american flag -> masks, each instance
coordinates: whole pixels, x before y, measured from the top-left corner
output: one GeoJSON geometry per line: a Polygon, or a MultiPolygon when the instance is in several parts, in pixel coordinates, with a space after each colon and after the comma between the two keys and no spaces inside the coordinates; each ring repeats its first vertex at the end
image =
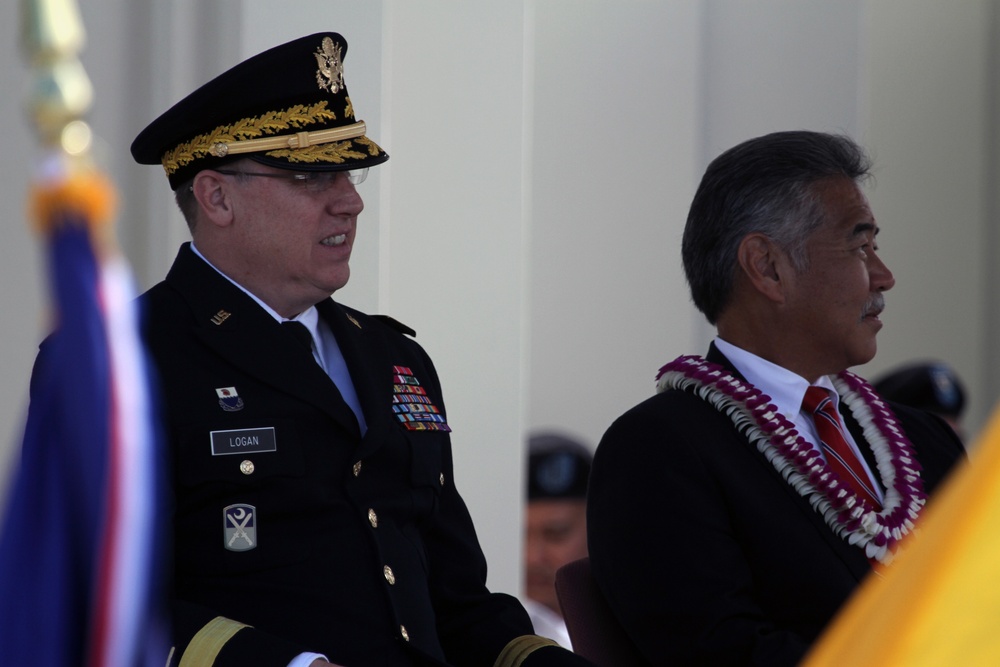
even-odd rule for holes
{"type": "Polygon", "coordinates": [[[97,219],[113,194],[112,186],[95,173],[62,173],[37,186],[35,201],[45,238],[54,328],[41,346],[31,380],[30,405],[17,467],[11,479],[0,536],[0,664],[44,666],[85,665],[100,667],[165,664],[168,642],[162,604],[162,561],[170,539],[163,498],[163,459],[149,364],[140,336],[131,274],[124,260],[104,251],[98,240],[108,223],[97,219]]]}

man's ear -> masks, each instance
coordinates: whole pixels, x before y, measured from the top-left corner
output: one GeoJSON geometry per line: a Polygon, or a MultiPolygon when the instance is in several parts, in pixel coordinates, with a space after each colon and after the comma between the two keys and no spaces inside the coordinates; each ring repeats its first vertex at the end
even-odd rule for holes
{"type": "Polygon", "coordinates": [[[193,193],[201,208],[205,219],[212,224],[221,227],[227,226],[233,222],[233,202],[229,190],[231,183],[225,180],[220,173],[210,170],[203,170],[196,175],[192,183],[193,193]]]}
{"type": "Polygon", "coordinates": [[[784,303],[790,266],[786,260],[785,254],[772,239],[763,234],[753,233],[743,238],[738,248],[737,260],[748,284],[755,290],[770,300],[780,303],[784,303]]]}

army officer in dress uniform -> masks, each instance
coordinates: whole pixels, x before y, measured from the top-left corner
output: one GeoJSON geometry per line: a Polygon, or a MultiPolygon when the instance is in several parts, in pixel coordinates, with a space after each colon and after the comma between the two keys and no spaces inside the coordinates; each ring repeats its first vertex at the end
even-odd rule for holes
{"type": "Polygon", "coordinates": [[[165,280],[143,295],[146,337],[159,371],[172,456],[175,498],[174,603],[175,664],[218,665],[583,665],[587,662],[535,635],[523,608],[514,598],[486,590],[486,566],[471,519],[455,487],[448,425],[440,385],[432,362],[403,325],[351,309],[328,298],[346,283],[362,201],[355,188],[370,168],[389,159],[357,119],[343,79],[344,38],[332,32],[304,37],[252,57],[199,88],[156,119],[136,137],[131,150],[138,163],[162,165],[192,233],[192,242],[183,245],[165,280]]]}

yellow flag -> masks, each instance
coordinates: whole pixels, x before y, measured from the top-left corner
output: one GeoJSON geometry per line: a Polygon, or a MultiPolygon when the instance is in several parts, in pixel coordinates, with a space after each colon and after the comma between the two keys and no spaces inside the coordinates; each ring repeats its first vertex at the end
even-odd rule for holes
{"type": "Polygon", "coordinates": [[[872,577],[864,583],[820,639],[804,663],[805,667],[843,666],[918,667],[1000,665],[1000,489],[1000,410],[996,411],[974,450],[972,461],[957,469],[928,505],[921,522],[919,532],[903,545],[903,551],[882,577],[872,577]]]}

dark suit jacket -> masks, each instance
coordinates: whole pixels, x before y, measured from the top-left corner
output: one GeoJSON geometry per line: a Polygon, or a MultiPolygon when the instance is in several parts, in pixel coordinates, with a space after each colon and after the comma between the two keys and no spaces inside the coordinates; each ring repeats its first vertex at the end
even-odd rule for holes
{"type": "MultiPolygon", "coordinates": [[[[620,620],[651,665],[796,665],[811,643],[871,569],[862,551],[836,536],[810,504],[782,479],[773,466],[737,431],[730,419],[691,393],[672,389],[645,400],[615,421],[600,442],[593,465],[588,504],[589,549],[594,577],[620,620]]],[[[892,408],[916,450],[926,491],[933,491],[964,451],[952,430],[937,417],[892,404],[892,408]]],[[[863,452],[872,455],[855,421],[848,416],[844,419],[863,452]]],[[[708,359],[735,370],[713,346],[708,359]]]]}
{"type": "Polygon", "coordinates": [[[177,655],[217,615],[249,625],[228,639],[215,664],[283,665],[300,651],[317,651],[344,665],[491,665],[508,641],[533,632],[526,614],[516,599],[486,590],[486,566],[469,514],[455,487],[449,434],[443,430],[408,430],[393,412],[393,397],[404,376],[417,379],[432,404],[445,415],[441,390],[433,364],[421,347],[385,322],[327,300],[317,305],[323,320],[331,327],[347,362],[368,426],[362,438],[356,419],[327,375],[272,317],[184,246],[165,280],[142,296],[146,336],[159,371],[173,464],[175,514],[174,585],[177,655]],[[225,513],[233,505],[252,506],[254,518],[234,540],[235,525],[225,513]]]}

